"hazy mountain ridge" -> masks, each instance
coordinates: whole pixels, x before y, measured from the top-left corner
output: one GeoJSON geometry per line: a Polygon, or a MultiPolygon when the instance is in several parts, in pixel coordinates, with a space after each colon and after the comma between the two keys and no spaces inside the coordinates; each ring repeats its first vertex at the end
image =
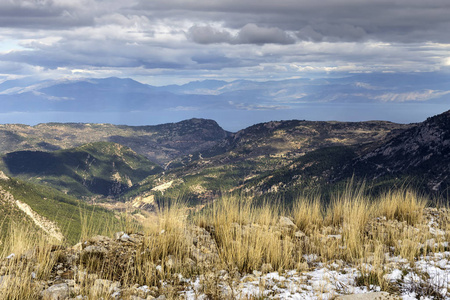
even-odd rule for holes
{"type": "Polygon", "coordinates": [[[0,84],[0,95],[3,111],[23,111],[24,106],[30,111],[118,111],[184,109],[188,108],[205,109],[227,108],[232,109],[253,109],[264,107],[268,109],[286,106],[295,106],[300,103],[374,103],[430,101],[439,103],[446,100],[449,93],[448,86],[450,79],[449,74],[436,73],[414,74],[375,74],[360,74],[337,78],[320,78],[312,79],[300,78],[283,80],[257,81],[242,80],[228,81],[213,80],[195,81],[181,85],[154,86],[138,82],[132,79],[111,77],[101,79],[89,78],[36,81],[29,79],[7,81],[0,84]]]}

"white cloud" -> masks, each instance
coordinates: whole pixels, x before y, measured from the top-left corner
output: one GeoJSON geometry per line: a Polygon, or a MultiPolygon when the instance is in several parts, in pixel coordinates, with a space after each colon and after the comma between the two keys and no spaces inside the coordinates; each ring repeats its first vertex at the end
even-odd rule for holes
{"type": "Polygon", "coordinates": [[[441,97],[445,95],[450,94],[450,91],[443,91],[427,90],[422,91],[418,91],[401,93],[387,93],[380,95],[372,97],[374,99],[385,102],[396,102],[417,101],[427,101],[436,98],[441,97]]]}

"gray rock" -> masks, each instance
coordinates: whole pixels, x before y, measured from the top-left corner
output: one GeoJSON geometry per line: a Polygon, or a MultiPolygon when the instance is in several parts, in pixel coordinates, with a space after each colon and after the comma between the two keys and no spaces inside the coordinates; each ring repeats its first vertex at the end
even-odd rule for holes
{"type": "Polygon", "coordinates": [[[267,273],[272,271],[273,269],[272,265],[270,263],[266,263],[262,265],[261,268],[261,272],[263,273],[267,273]]]}
{"type": "Polygon", "coordinates": [[[59,300],[68,299],[69,295],[69,288],[68,284],[64,283],[60,283],[62,284],[58,284],[51,286],[47,289],[42,292],[42,294],[43,300],[59,300]]]}
{"type": "Polygon", "coordinates": [[[393,295],[390,294],[386,292],[374,292],[370,293],[365,293],[349,295],[339,296],[335,299],[338,300],[394,300],[401,299],[400,297],[393,295]]]}
{"type": "Polygon", "coordinates": [[[299,230],[295,232],[294,236],[299,239],[304,239],[306,237],[305,233],[299,230]]]}
{"type": "Polygon", "coordinates": [[[288,227],[294,229],[298,228],[297,227],[293,222],[292,220],[287,217],[283,216],[281,216],[279,222],[279,226],[282,227],[288,227]]]}
{"type": "Polygon", "coordinates": [[[114,239],[118,240],[126,233],[122,231],[118,232],[117,231],[114,235],[114,239]]]}
{"type": "Polygon", "coordinates": [[[116,281],[112,281],[104,279],[96,279],[93,286],[94,291],[94,295],[95,293],[99,294],[102,292],[106,292],[110,294],[117,293],[115,292],[120,292],[120,286],[121,286],[120,282],[116,281]]]}
{"type": "Polygon", "coordinates": [[[110,244],[112,242],[111,238],[104,236],[98,235],[93,237],[88,240],[88,244],[101,244],[99,243],[106,244],[110,244]]]}
{"type": "Polygon", "coordinates": [[[105,247],[101,246],[91,245],[92,246],[88,246],[82,251],[82,255],[88,254],[95,255],[103,255],[107,253],[108,251],[105,247]]]}

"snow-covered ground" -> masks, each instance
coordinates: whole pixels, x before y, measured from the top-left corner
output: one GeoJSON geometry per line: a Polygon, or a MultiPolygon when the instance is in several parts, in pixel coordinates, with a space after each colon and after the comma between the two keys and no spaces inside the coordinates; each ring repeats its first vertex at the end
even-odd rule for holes
{"type": "MultiPolygon", "coordinates": [[[[233,286],[233,292],[224,280],[219,285],[224,295],[232,295],[238,299],[290,299],[294,300],[323,299],[332,299],[339,295],[378,292],[382,289],[378,286],[357,286],[356,278],[360,275],[360,271],[354,267],[341,265],[334,263],[326,265],[317,261],[313,270],[301,273],[294,270],[287,271],[283,273],[273,272],[265,274],[255,271],[251,274],[242,277],[238,285],[233,286]]],[[[387,260],[391,268],[383,277],[397,287],[401,298],[405,300],[421,299],[428,300],[439,298],[450,299],[450,251],[435,253],[426,256],[422,256],[412,265],[406,260],[399,257],[387,256],[387,260]],[[434,297],[429,295],[434,293],[434,297]]],[[[201,293],[203,278],[199,277],[194,280],[186,280],[187,288],[180,296],[189,299],[207,299],[206,295],[201,293]]],[[[370,264],[364,267],[370,269],[370,264]]]]}

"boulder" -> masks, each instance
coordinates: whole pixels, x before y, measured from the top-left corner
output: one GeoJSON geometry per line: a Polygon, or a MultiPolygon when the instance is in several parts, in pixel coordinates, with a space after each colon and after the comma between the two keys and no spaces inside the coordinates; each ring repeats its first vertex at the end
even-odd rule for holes
{"type": "Polygon", "coordinates": [[[397,300],[401,299],[400,297],[393,295],[390,294],[386,292],[373,292],[369,293],[365,293],[349,295],[339,296],[335,299],[338,300],[397,300]]]}
{"type": "Polygon", "coordinates": [[[60,283],[62,284],[58,284],[51,286],[42,292],[42,296],[43,300],[59,300],[68,299],[69,295],[69,287],[67,283],[60,283]]]}

